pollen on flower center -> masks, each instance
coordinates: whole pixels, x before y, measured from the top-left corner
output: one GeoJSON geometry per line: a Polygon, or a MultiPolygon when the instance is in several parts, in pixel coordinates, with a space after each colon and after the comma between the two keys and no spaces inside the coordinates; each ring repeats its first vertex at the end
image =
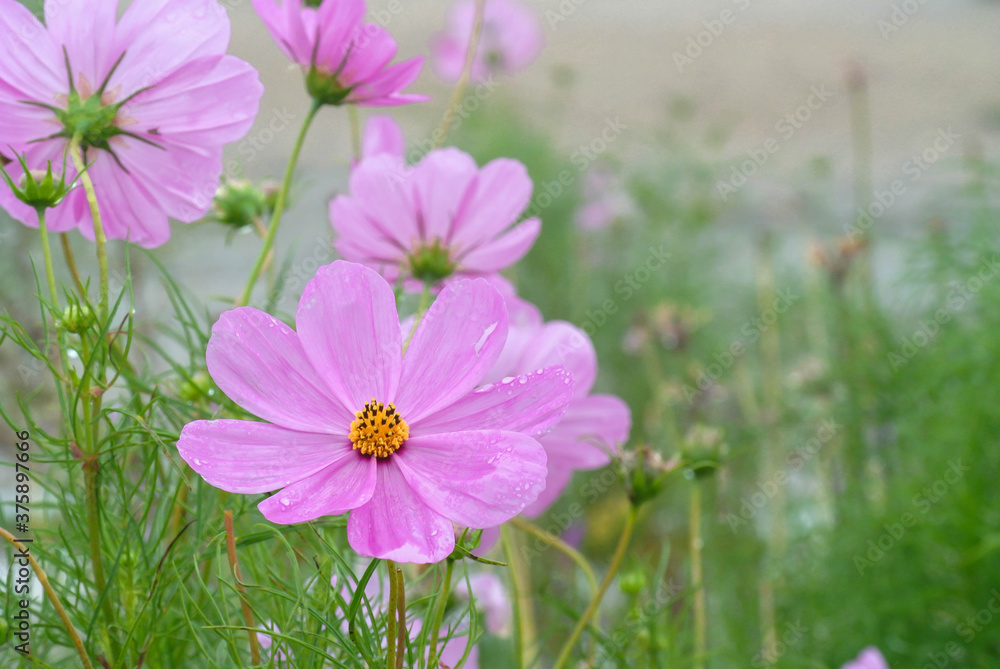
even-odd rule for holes
{"type": "Polygon", "coordinates": [[[351,423],[349,436],[355,450],[359,450],[364,455],[387,458],[399,449],[409,437],[409,427],[396,411],[393,404],[385,405],[372,398],[361,411],[356,412],[356,419],[351,423]]]}

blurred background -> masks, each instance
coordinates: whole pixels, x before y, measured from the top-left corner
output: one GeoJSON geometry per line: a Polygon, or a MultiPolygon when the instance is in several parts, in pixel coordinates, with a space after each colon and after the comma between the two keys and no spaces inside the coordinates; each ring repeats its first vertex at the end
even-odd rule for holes
{"type": "MultiPolygon", "coordinates": [[[[680,452],[700,456],[706,467],[677,473],[645,513],[621,578],[607,600],[608,666],[687,667],[693,649],[691,551],[703,550],[710,667],[839,667],[868,645],[879,646],[892,667],[996,667],[1000,650],[1000,509],[997,498],[1000,463],[1000,297],[998,163],[1000,141],[1000,5],[983,1],[594,0],[530,1],[544,28],[548,46],[529,70],[497,81],[456,123],[451,141],[483,162],[502,155],[523,160],[536,182],[535,210],[543,219],[543,236],[509,276],[547,318],[571,321],[593,336],[602,366],[597,389],[624,396],[635,414],[630,446],[670,458],[680,452]]],[[[326,203],[345,188],[351,152],[347,113],[327,107],[321,114],[301,159],[289,217],[282,228],[268,307],[287,316],[317,265],[334,261],[326,203]]],[[[247,0],[227,0],[233,27],[232,52],[258,67],[267,90],[256,126],[245,141],[229,149],[235,173],[257,182],[280,177],[308,102],[299,73],[277,49],[247,0]]],[[[257,236],[206,223],[180,227],[156,256],[209,318],[229,307],[261,245],[257,236]]],[[[609,559],[628,505],[615,476],[583,472],[540,525],[575,543],[600,566],[609,559]]],[[[584,603],[559,556],[547,554],[531,562],[539,640],[557,650],[584,603]]],[[[371,1],[370,16],[398,39],[400,58],[429,53],[428,40],[446,24],[446,0],[371,1]]],[[[29,281],[37,234],[0,215],[0,305],[26,319],[34,287],[29,281]]],[[[428,68],[410,91],[431,94],[434,101],[391,111],[419,155],[448,104],[450,89],[428,68]]],[[[139,316],[154,337],[176,324],[161,272],[146,256],[132,252],[139,316]]],[[[40,368],[11,346],[0,345],[4,406],[14,406],[16,393],[36,393],[40,368]]],[[[507,643],[487,637],[482,666],[510,667],[507,643]]]]}

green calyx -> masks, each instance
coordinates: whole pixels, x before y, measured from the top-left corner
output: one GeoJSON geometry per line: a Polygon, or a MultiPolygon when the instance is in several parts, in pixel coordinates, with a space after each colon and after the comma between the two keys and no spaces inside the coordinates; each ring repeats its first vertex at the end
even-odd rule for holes
{"type": "Polygon", "coordinates": [[[435,239],[430,245],[419,248],[408,256],[409,264],[413,278],[432,284],[447,278],[455,272],[457,265],[451,258],[449,249],[441,245],[440,239],[435,239]]]}
{"type": "Polygon", "coordinates": [[[75,179],[68,184],[65,182],[66,164],[64,155],[63,169],[57,181],[53,173],[51,160],[47,162],[47,170],[30,170],[26,161],[26,154],[14,154],[23,169],[23,174],[18,183],[15,183],[4,167],[0,164],[0,176],[7,184],[15,195],[20,201],[37,210],[57,207],[76,184],[75,179]]]}
{"type": "Polygon", "coordinates": [[[352,91],[353,87],[344,88],[339,81],[336,73],[325,73],[313,65],[310,69],[305,78],[307,91],[317,104],[336,106],[343,104],[352,91]]]}
{"type": "Polygon", "coordinates": [[[92,147],[110,151],[109,139],[125,133],[114,124],[121,104],[104,105],[99,93],[83,99],[76,90],[72,90],[69,95],[66,109],[57,109],[53,111],[64,129],[57,135],[71,139],[75,136],[80,136],[80,145],[86,149],[92,147]]]}
{"type": "Polygon", "coordinates": [[[303,3],[304,6],[312,8],[318,8],[322,4],[323,0],[304,0],[303,3]]]}
{"type": "Polygon", "coordinates": [[[250,226],[273,210],[274,206],[274,198],[265,190],[246,180],[240,179],[235,179],[222,184],[219,188],[214,199],[211,219],[218,222],[238,229],[250,226]]]}

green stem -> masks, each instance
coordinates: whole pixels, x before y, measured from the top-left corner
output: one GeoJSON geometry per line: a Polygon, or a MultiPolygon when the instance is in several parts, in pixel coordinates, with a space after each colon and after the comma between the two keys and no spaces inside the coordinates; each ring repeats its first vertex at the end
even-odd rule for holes
{"type": "Polygon", "coordinates": [[[438,128],[433,135],[434,149],[442,145],[450,130],[454,119],[457,114],[467,87],[469,83],[482,30],[485,0],[477,0],[473,28],[465,58],[463,70],[454,90],[447,110],[438,128]]]}
{"type": "Polygon", "coordinates": [[[430,287],[425,283],[418,308],[414,324],[404,344],[402,352],[405,354],[430,304],[430,287]]]}
{"type": "Polygon", "coordinates": [[[86,294],[76,265],[75,258],[72,251],[67,233],[60,233],[60,238],[61,244],[67,265],[73,279],[74,283],[82,301],[86,301],[86,294]]]}
{"type": "Polygon", "coordinates": [[[252,291],[260,275],[273,246],[281,219],[285,209],[295,169],[309,129],[322,104],[314,101],[302,125],[286,170],[281,188],[277,196],[275,207],[264,242],[242,295],[237,302],[235,306],[246,306],[249,302],[252,291]]]}
{"type": "Polygon", "coordinates": [[[525,659],[526,651],[526,638],[528,634],[525,628],[525,616],[523,596],[525,590],[517,554],[514,549],[511,534],[505,524],[501,529],[501,541],[511,577],[511,583],[513,592],[511,598],[514,627],[515,661],[517,669],[523,669],[526,665],[525,659]]]}
{"type": "Polygon", "coordinates": [[[387,560],[387,567],[388,571],[390,592],[389,605],[387,619],[387,637],[386,642],[387,650],[386,669],[395,669],[397,653],[396,638],[398,630],[397,627],[397,612],[399,595],[398,590],[398,584],[396,574],[396,564],[391,560],[387,560]]]}
{"type": "Polygon", "coordinates": [[[623,530],[607,573],[599,588],[562,649],[555,664],[553,669],[561,669],[567,665],[574,647],[595,614],[607,590],[619,569],[633,532],[639,508],[633,505],[629,510],[623,530]]]}
{"type": "Polygon", "coordinates": [[[96,193],[93,183],[86,168],[84,151],[80,144],[80,136],[76,135],[73,139],[70,146],[69,153],[78,172],[85,190],[93,221],[99,271],[99,327],[104,328],[108,319],[109,297],[108,265],[107,252],[107,239],[104,230],[96,193]]]}
{"type": "MultiPolygon", "coordinates": [[[[101,544],[101,528],[100,515],[98,458],[96,452],[85,456],[83,468],[85,480],[85,496],[91,557],[93,567],[95,584],[98,597],[102,599],[102,613],[108,628],[107,635],[109,639],[114,639],[110,630],[114,618],[110,599],[105,592],[107,583],[103,567],[103,560],[101,544]]],[[[115,664],[114,657],[118,655],[117,643],[112,640],[112,648],[108,649],[108,661],[111,666],[115,664]]]]}
{"type": "Polygon", "coordinates": [[[452,576],[454,564],[454,560],[450,558],[446,560],[446,567],[444,579],[442,586],[437,595],[436,607],[436,611],[433,623],[431,629],[428,669],[434,668],[438,666],[438,657],[437,650],[439,635],[450,590],[452,576]]]}
{"type": "Polygon", "coordinates": [[[693,665],[695,669],[704,669],[707,644],[707,626],[705,590],[703,582],[702,495],[700,482],[696,481],[692,484],[690,511],[690,535],[691,577],[694,595],[695,656],[693,665]]]}
{"type": "Polygon", "coordinates": [[[46,208],[40,206],[37,210],[46,275],[50,297],[53,307],[58,310],[58,296],[54,274],[51,250],[47,229],[46,216],[46,208]]]}
{"type": "Polygon", "coordinates": [[[581,553],[558,537],[519,517],[515,517],[510,522],[512,526],[545,542],[571,559],[579,568],[586,578],[592,594],[598,590],[598,583],[595,575],[589,563],[581,553]]]}
{"type": "MultiPolygon", "coordinates": [[[[394,669],[402,669],[405,657],[407,635],[406,622],[406,601],[405,584],[402,570],[399,566],[395,566],[395,577],[398,582],[397,621],[397,655],[396,664],[394,669]]],[[[391,636],[388,643],[392,643],[391,636]]]]}
{"type": "Polygon", "coordinates": [[[359,114],[356,105],[348,105],[348,112],[351,128],[351,140],[353,157],[355,161],[360,161],[362,157],[362,135],[359,114]]]}

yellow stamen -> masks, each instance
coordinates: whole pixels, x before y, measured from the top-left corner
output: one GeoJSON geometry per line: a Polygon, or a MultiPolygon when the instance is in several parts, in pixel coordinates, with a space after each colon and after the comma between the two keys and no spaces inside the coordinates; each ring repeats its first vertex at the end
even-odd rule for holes
{"type": "Polygon", "coordinates": [[[409,437],[409,427],[396,411],[393,403],[386,406],[372,398],[361,411],[356,412],[356,419],[351,423],[349,437],[353,443],[353,448],[365,455],[374,456],[381,459],[387,458],[401,447],[409,437]]]}

